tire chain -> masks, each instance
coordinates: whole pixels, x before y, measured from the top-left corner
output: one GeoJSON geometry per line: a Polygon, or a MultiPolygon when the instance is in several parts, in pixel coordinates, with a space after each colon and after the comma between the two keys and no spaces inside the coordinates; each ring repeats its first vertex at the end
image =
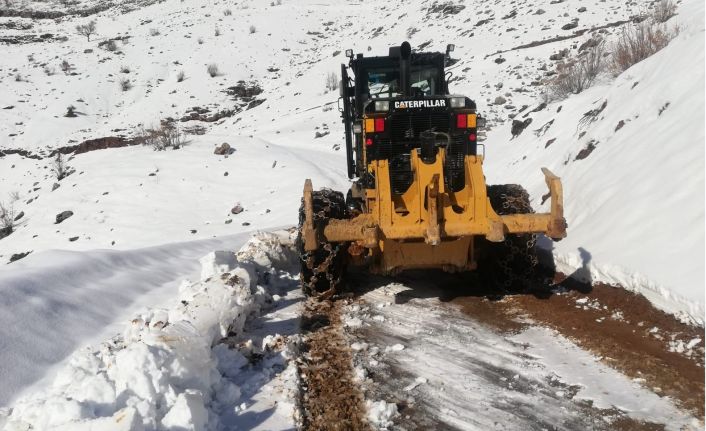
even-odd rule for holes
{"type": "MultiPolygon", "coordinates": [[[[341,280],[341,274],[336,274],[337,264],[336,260],[345,248],[345,243],[332,244],[324,240],[321,235],[316,235],[319,242],[317,250],[312,252],[304,251],[300,253],[300,260],[314,273],[308,281],[303,276],[301,281],[304,290],[308,295],[317,296],[324,293],[328,296],[334,293],[341,280]],[[329,290],[325,292],[319,292],[316,286],[321,276],[328,280],[329,290]],[[321,256],[321,250],[325,251],[325,258],[317,264],[317,256],[321,256]]],[[[321,209],[313,214],[314,227],[324,226],[330,218],[345,218],[347,213],[341,193],[325,188],[313,193],[314,206],[321,206],[321,209]]],[[[300,220],[305,216],[300,213],[300,220]]]]}
{"type": "MultiPolygon", "coordinates": [[[[509,292],[513,285],[525,285],[532,277],[538,262],[536,254],[531,252],[536,245],[536,234],[531,234],[507,236],[504,242],[507,251],[497,264],[502,270],[504,275],[501,288],[509,292]]],[[[316,261],[316,252],[302,252],[299,257],[314,274],[309,281],[302,279],[303,289],[313,295],[324,293],[329,295],[334,293],[341,280],[341,274],[335,274],[336,259],[345,248],[345,244],[332,244],[320,238],[319,247],[327,252],[325,257],[317,266],[316,261]],[[326,292],[317,292],[316,285],[321,275],[327,279],[331,288],[326,292]]],[[[338,193],[329,189],[322,189],[317,197],[322,209],[314,214],[314,221],[315,225],[325,224],[330,218],[344,218],[346,211],[344,201],[338,202],[332,201],[331,197],[338,193]]],[[[518,187],[520,196],[515,196],[505,193],[501,195],[503,202],[503,213],[507,214],[514,213],[535,213],[528,202],[526,190],[518,187]]]]}
{"type": "MultiPolygon", "coordinates": [[[[504,275],[500,288],[506,292],[510,292],[513,286],[527,287],[528,283],[532,279],[538,264],[537,256],[533,251],[536,245],[536,234],[526,234],[522,235],[507,235],[504,241],[506,250],[498,264],[504,275]]],[[[505,193],[501,193],[502,202],[502,214],[522,214],[535,213],[529,204],[528,194],[522,187],[511,185],[507,187],[518,194],[512,195],[505,193]]]]}

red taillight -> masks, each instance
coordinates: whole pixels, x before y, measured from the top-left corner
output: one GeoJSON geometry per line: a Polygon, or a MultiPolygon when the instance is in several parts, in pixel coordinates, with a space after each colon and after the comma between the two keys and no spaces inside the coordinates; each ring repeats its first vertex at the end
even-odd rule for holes
{"type": "Polygon", "coordinates": [[[469,136],[469,141],[475,142],[477,139],[477,138],[476,134],[471,133],[469,136]]]}
{"type": "Polygon", "coordinates": [[[384,132],[385,127],[385,123],[384,118],[376,118],[375,121],[375,133],[384,132]]]}
{"type": "Polygon", "coordinates": [[[372,146],[373,144],[373,142],[371,138],[367,138],[365,142],[366,144],[366,146],[372,146]]]}
{"type": "Polygon", "coordinates": [[[459,128],[466,128],[467,126],[467,115],[465,114],[458,114],[456,118],[457,119],[456,123],[456,127],[459,128]]]}

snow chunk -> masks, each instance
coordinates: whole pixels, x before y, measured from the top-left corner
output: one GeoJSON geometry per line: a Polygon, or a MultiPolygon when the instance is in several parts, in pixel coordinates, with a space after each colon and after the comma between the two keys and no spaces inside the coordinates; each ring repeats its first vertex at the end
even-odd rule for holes
{"type": "Polygon", "coordinates": [[[404,345],[398,343],[392,346],[387,346],[385,349],[386,352],[398,352],[404,350],[404,345]]]}
{"type": "Polygon", "coordinates": [[[358,351],[365,350],[368,348],[368,344],[364,342],[355,342],[351,344],[351,349],[354,351],[358,351]]]}
{"type": "Polygon", "coordinates": [[[427,383],[427,379],[423,377],[417,377],[414,382],[411,383],[402,390],[406,391],[410,391],[422,384],[426,384],[427,383]]]}
{"type": "Polygon", "coordinates": [[[211,349],[216,359],[219,372],[228,377],[234,377],[240,373],[241,368],[250,363],[240,351],[231,349],[226,344],[220,344],[211,349]]]}
{"type": "Polygon", "coordinates": [[[701,342],[702,340],[699,338],[694,338],[687,343],[686,347],[687,349],[691,349],[701,342]]]}
{"type": "Polygon", "coordinates": [[[202,392],[188,389],[183,393],[179,394],[175,403],[161,421],[163,427],[168,429],[191,430],[196,431],[205,429],[208,419],[208,412],[205,407],[202,392]]]}
{"type": "Polygon", "coordinates": [[[201,280],[207,280],[208,278],[228,272],[235,268],[237,261],[235,253],[228,251],[214,251],[201,258],[200,261],[202,267],[201,274],[201,280]]]}
{"type": "Polygon", "coordinates": [[[350,328],[358,328],[362,326],[363,324],[362,320],[358,317],[344,316],[344,326],[350,328]]]}
{"type": "Polygon", "coordinates": [[[398,414],[397,405],[393,403],[388,403],[383,400],[373,402],[369,400],[366,402],[368,410],[368,420],[373,424],[381,428],[385,429],[394,423],[390,420],[398,414]]]}

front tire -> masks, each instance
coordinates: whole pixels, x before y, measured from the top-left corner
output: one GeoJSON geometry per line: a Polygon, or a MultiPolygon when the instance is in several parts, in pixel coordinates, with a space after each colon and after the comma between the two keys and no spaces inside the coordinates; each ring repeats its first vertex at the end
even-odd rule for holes
{"type": "MultiPolygon", "coordinates": [[[[535,287],[539,279],[536,245],[536,234],[507,234],[503,242],[495,243],[483,240],[483,255],[479,262],[479,268],[483,281],[505,292],[525,292],[535,287]]],[[[534,213],[529,201],[529,195],[523,187],[513,184],[506,185],[492,185],[487,187],[487,193],[493,208],[498,215],[521,214],[527,214],[534,213]]]]}
{"type": "MultiPolygon", "coordinates": [[[[303,199],[299,212],[299,231],[296,242],[297,249],[301,263],[300,276],[303,292],[308,296],[322,296],[329,297],[335,293],[342,283],[342,277],[345,271],[347,243],[329,243],[319,235],[319,242],[317,250],[310,252],[305,250],[301,232],[305,219],[304,204],[303,199]]],[[[328,189],[322,189],[312,193],[314,220],[314,226],[317,232],[321,232],[330,219],[349,219],[349,211],[342,193],[328,189]]]]}

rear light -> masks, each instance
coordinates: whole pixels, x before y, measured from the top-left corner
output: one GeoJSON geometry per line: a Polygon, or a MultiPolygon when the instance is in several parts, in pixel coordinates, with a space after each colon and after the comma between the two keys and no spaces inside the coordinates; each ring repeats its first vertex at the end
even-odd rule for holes
{"type": "Polygon", "coordinates": [[[373,142],[371,138],[367,138],[365,142],[368,147],[373,145],[373,142]]]}
{"type": "Polygon", "coordinates": [[[468,114],[467,123],[467,127],[470,128],[476,128],[476,114],[468,114]]]}
{"type": "Polygon", "coordinates": [[[457,114],[456,119],[456,127],[460,129],[471,128],[476,128],[476,114],[457,114]]]}
{"type": "Polygon", "coordinates": [[[477,138],[476,134],[472,133],[469,136],[469,141],[474,142],[478,139],[477,138]]]}
{"type": "Polygon", "coordinates": [[[365,119],[365,133],[377,133],[384,132],[385,128],[385,119],[380,117],[378,118],[371,118],[365,119]]]}

